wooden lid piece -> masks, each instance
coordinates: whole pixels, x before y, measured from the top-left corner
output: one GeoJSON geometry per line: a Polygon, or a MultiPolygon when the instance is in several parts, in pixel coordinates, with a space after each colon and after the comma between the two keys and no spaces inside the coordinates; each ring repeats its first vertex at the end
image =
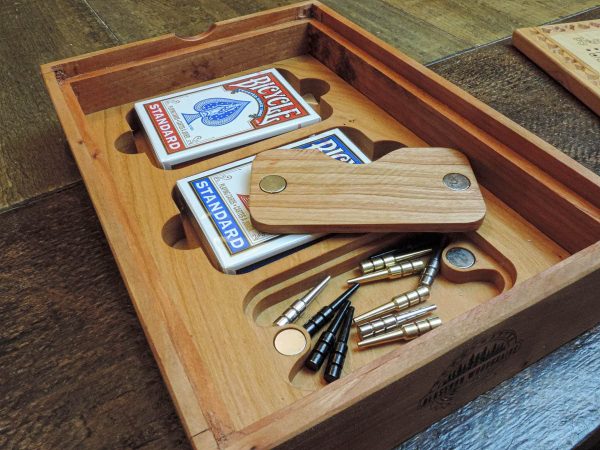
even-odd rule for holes
{"type": "Polygon", "coordinates": [[[275,149],[260,153],[252,163],[250,210],[253,224],[260,231],[274,233],[384,232],[392,231],[413,232],[457,232],[477,229],[483,220],[486,208],[475,177],[468,160],[460,151],[446,148],[403,148],[394,151],[369,164],[359,165],[336,161],[316,150],[293,150],[275,149]]]}

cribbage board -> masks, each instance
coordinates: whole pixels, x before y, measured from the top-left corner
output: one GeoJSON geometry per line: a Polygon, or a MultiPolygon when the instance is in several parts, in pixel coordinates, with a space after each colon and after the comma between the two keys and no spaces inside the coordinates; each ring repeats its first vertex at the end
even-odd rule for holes
{"type": "Polygon", "coordinates": [[[566,88],[597,114],[600,115],[600,19],[579,22],[565,23],[518,29],[513,32],[513,44],[522,52],[566,88]]]}
{"type": "MultiPolygon", "coordinates": [[[[181,39],[171,35],[44,65],[41,70],[75,157],[150,344],[191,442],[197,448],[228,448],[317,447],[388,448],[450,412],[598,322],[597,293],[600,288],[600,190],[599,178],[519,126],[319,3],[303,3],[220,23],[196,38],[181,39]],[[400,234],[333,235],[250,272],[236,275],[225,274],[210,260],[201,237],[177,206],[174,189],[177,180],[334,128],[339,128],[373,161],[400,147],[450,147],[462,151],[471,162],[487,206],[486,218],[478,231],[452,235],[453,243],[473,250],[478,262],[469,270],[456,270],[445,264],[431,295],[445,324],[412,342],[357,352],[355,330],[342,379],[330,384],[302,369],[302,356],[281,356],[272,346],[276,328],[270,324],[294,300],[328,273],[334,277],[308,313],[313,313],[340,293],[361,259],[406,237],[400,234]],[[136,101],[269,68],[277,68],[298,92],[315,96],[320,123],[166,170],[155,160],[147,139],[137,126],[132,104],[136,101]]],[[[359,314],[414,286],[414,278],[366,285],[352,299],[359,314]]]]}

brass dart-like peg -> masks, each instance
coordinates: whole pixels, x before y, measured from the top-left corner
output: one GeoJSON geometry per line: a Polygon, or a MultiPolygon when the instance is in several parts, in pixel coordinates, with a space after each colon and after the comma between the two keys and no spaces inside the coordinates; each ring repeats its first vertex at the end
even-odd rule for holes
{"type": "Polygon", "coordinates": [[[340,378],[341,376],[348,348],[347,344],[349,337],[354,312],[354,308],[350,306],[345,315],[339,334],[332,351],[327,365],[325,370],[324,377],[327,382],[330,383],[340,378]]]}
{"type": "Polygon", "coordinates": [[[436,233],[425,233],[421,234],[413,235],[398,244],[396,248],[385,250],[372,255],[367,259],[361,262],[360,266],[364,274],[383,269],[396,264],[391,264],[387,266],[380,265],[386,262],[390,263],[392,261],[391,257],[395,257],[396,263],[406,260],[417,258],[416,256],[412,258],[408,257],[403,259],[398,259],[398,255],[408,255],[424,249],[434,248],[436,243],[438,243],[440,235],[436,233]],[[375,260],[379,260],[376,264],[375,260]]]}
{"type": "Polygon", "coordinates": [[[431,248],[426,248],[408,253],[388,253],[378,257],[372,257],[360,263],[361,271],[365,274],[384,269],[397,265],[404,261],[413,260],[429,254],[434,250],[431,248]]]}
{"type": "Polygon", "coordinates": [[[327,275],[318,285],[313,288],[305,295],[293,303],[290,307],[285,310],[283,314],[274,321],[274,326],[282,327],[294,322],[298,318],[325,287],[332,277],[327,275]]]}
{"type": "Polygon", "coordinates": [[[306,329],[310,336],[313,336],[327,324],[334,316],[336,312],[342,304],[352,296],[361,285],[357,284],[349,288],[330,304],[324,307],[306,322],[303,326],[306,329]]]}
{"type": "Polygon", "coordinates": [[[436,316],[410,323],[404,325],[398,330],[370,337],[358,342],[358,347],[363,348],[393,342],[400,340],[410,340],[418,337],[427,332],[439,327],[442,323],[441,319],[436,316]]]}
{"type": "Polygon", "coordinates": [[[353,278],[346,282],[350,284],[355,283],[359,283],[363,284],[384,279],[392,279],[404,277],[420,272],[425,268],[425,263],[421,260],[416,260],[403,263],[384,269],[353,278]]]}
{"type": "Polygon", "coordinates": [[[329,326],[321,335],[305,362],[305,366],[309,369],[317,372],[321,367],[335,343],[337,333],[342,325],[345,315],[350,306],[350,302],[346,300],[329,326]]]}
{"type": "Polygon", "coordinates": [[[429,298],[430,290],[427,286],[421,286],[416,289],[405,293],[393,298],[390,302],[373,309],[361,315],[357,316],[354,320],[356,324],[361,324],[361,323],[375,318],[384,315],[397,311],[401,311],[424,302],[429,298]]]}
{"type": "Polygon", "coordinates": [[[392,314],[364,323],[357,328],[362,339],[391,331],[408,322],[413,321],[428,314],[436,309],[437,305],[427,305],[402,313],[392,314]]]}

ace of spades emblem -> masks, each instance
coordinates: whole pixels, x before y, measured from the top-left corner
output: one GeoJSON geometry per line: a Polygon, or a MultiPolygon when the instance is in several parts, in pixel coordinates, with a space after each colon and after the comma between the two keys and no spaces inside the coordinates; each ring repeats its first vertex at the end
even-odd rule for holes
{"type": "Polygon", "coordinates": [[[224,98],[209,98],[197,102],[193,107],[196,113],[192,114],[181,113],[187,124],[193,129],[192,123],[200,118],[202,123],[207,126],[220,126],[228,124],[235,120],[250,102],[240,100],[224,98]]]}

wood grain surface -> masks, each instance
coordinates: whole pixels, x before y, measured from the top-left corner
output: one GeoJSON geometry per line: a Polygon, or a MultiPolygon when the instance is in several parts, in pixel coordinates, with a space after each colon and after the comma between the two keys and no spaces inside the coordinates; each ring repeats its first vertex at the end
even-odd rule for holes
{"type": "MultiPolygon", "coordinates": [[[[531,1],[508,0],[500,3],[492,0],[483,0],[475,3],[468,0],[367,0],[359,2],[350,2],[342,0],[325,0],[324,3],[359,25],[422,62],[431,61],[470,47],[483,44],[510,34],[514,28],[544,23],[598,5],[594,0],[574,0],[567,2],[556,2],[551,0],[531,1]]],[[[144,2],[132,0],[86,0],[90,6],[120,41],[129,42],[173,32],[181,36],[192,36],[204,31],[214,22],[252,13],[274,7],[295,3],[295,0],[257,0],[253,1],[231,0],[223,2],[214,2],[207,0],[183,0],[174,4],[166,0],[155,0],[144,2]]]]}
{"type": "MultiPolygon", "coordinates": [[[[42,63],[115,45],[173,32],[183,36],[198,35],[214,22],[294,2],[295,0],[269,0],[213,2],[206,0],[184,0],[176,2],[157,0],[142,2],[131,0],[36,0],[28,2],[1,2],[0,7],[0,54],[4,62],[0,68],[1,98],[0,120],[3,124],[0,140],[0,210],[79,180],[79,173],[67,149],[63,135],[40,78],[38,66],[42,63]]],[[[537,25],[597,5],[595,0],[523,2],[515,0],[500,3],[490,0],[471,2],[467,0],[429,1],[370,0],[362,2],[349,2],[342,0],[325,0],[327,4],[376,35],[422,62],[428,62],[448,55],[510,34],[514,28],[537,25]]]]}
{"type": "MultiPolygon", "coordinates": [[[[110,448],[185,449],[190,448],[145,340],[84,188],[78,183],[68,189],[1,215],[0,330],[0,447],[12,449],[47,448],[110,448]]],[[[464,448],[519,446],[526,449],[544,444],[566,448],[584,440],[599,424],[597,414],[600,362],[600,328],[587,333],[406,442],[401,448],[459,447],[464,448]],[[520,436],[517,443],[510,436],[520,436]]],[[[600,125],[598,118],[505,42],[470,52],[434,65],[432,68],[600,174],[598,148],[600,125]]],[[[34,7],[2,4],[3,26],[9,18],[21,30],[40,13],[34,7]]],[[[65,147],[61,141],[62,131],[50,123],[46,134],[31,142],[59,155],[65,147]]],[[[30,197],[33,191],[15,178],[2,179],[3,191],[20,199],[30,197]]],[[[14,146],[7,149],[3,140],[0,153],[12,155],[21,168],[32,155],[14,146]]],[[[38,43],[42,50],[65,38],[61,35],[38,43]]],[[[61,11],[61,24],[74,25],[67,8],[61,11]]],[[[19,84],[2,71],[2,79],[10,89],[19,84]]],[[[600,18],[598,9],[577,19],[600,18]]],[[[51,60],[62,54],[44,53],[43,61],[51,60]]],[[[60,176],[53,173],[41,179],[43,183],[60,176]]],[[[371,14],[386,14],[383,6],[371,14]]],[[[580,2],[569,2],[568,6],[583,7],[580,2]]],[[[38,90],[32,97],[39,100],[42,90],[38,90]]],[[[37,175],[31,170],[28,175],[35,181],[37,175]]],[[[70,47],[64,41],[66,56],[70,47]]],[[[23,130],[16,141],[23,140],[23,130]]]]}
{"type": "Polygon", "coordinates": [[[104,48],[118,43],[81,0],[56,0],[29,2],[0,2],[0,98],[1,103],[0,116],[0,210],[37,195],[51,191],[80,179],[78,172],[42,81],[39,69],[39,63],[104,48]]]}
{"type": "MultiPolygon", "coordinates": [[[[494,45],[481,48],[430,66],[436,72],[459,86],[556,147],[594,172],[600,175],[600,118],[570,93],[511,45],[510,38],[494,45]]],[[[600,7],[589,13],[581,15],[580,18],[600,18],[600,7]]]]}
{"type": "Polygon", "coordinates": [[[72,187],[30,205],[0,215],[0,258],[2,265],[0,278],[0,449],[37,449],[126,448],[165,449],[188,448],[188,444],[163,382],[84,187],[78,183],[72,187]]]}
{"type": "Polygon", "coordinates": [[[454,149],[428,147],[424,148],[402,148],[386,154],[369,164],[341,164],[316,150],[292,151],[274,149],[259,153],[252,163],[250,198],[252,221],[258,230],[271,233],[388,232],[422,232],[427,231],[452,232],[477,230],[484,218],[486,207],[469,162],[465,155],[454,149]],[[286,185],[283,191],[275,194],[263,191],[261,181],[270,174],[285,178],[286,185]],[[442,181],[447,174],[459,174],[469,180],[470,185],[461,190],[450,189],[442,181]]]}

